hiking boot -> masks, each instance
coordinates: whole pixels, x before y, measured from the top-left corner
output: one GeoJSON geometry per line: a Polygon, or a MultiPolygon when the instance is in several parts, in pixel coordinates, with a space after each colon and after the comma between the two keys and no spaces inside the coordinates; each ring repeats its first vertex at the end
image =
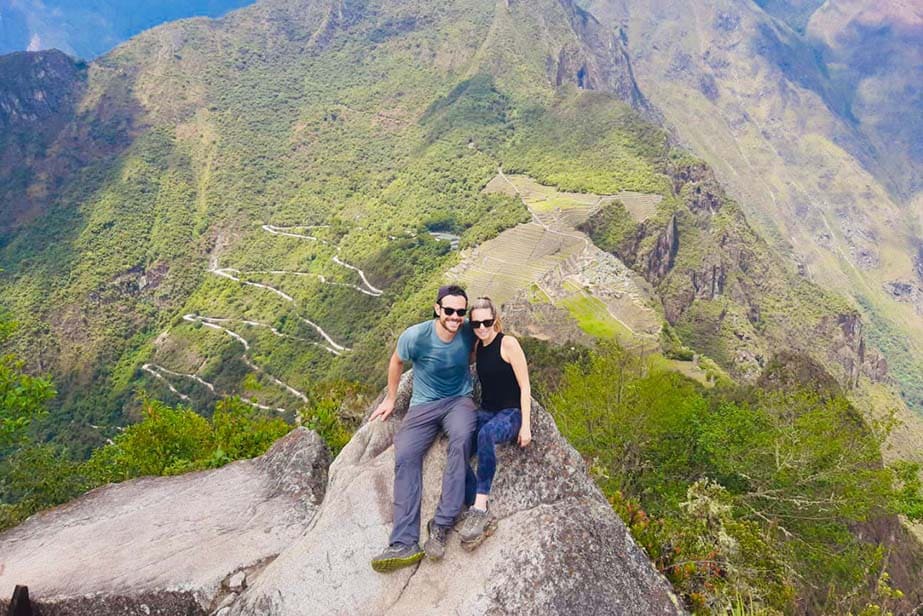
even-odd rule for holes
{"type": "Polygon", "coordinates": [[[496,529],[497,524],[496,519],[491,516],[489,512],[472,507],[469,508],[463,524],[459,533],[462,547],[467,551],[471,551],[481,544],[486,538],[493,534],[496,529]]]}
{"type": "Polygon", "coordinates": [[[429,536],[424,545],[424,550],[427,556],[432,560],[439,560],[443,558],[447,542],[447,538],[450,528],[436,524],[435,519],[431,519],[427,525],[427,529],[429,536]]]}
{"type": "Polygon", "coordinates": [[[453,529],[457,531],[462,528],[469,514],[471,508],[470,506],[463,509],[454,520],[453,529]]]}
{"type": "Polygon", "coordinates": [[[372,559],[371,565],[374,570],[380,573],[390,572],[404,567],[413,565],[421,561],[424,555],[418,544],[410,546],[406,546],[399,544],[391,544],[387,549],[372,559]]]}

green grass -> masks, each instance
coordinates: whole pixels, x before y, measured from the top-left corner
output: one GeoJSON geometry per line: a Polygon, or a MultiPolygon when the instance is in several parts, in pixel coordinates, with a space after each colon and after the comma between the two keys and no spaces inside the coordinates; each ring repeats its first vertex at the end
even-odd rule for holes
{"type": "Polygon", "coordinates": [[[557,301],[560,305],[567,309],[576,320],[583,331],[596,338],[618,340],[624,344],[635,338],[634,334],[623,324],[611,315],[603,302],[597,298],[587,294],[581,290],[575,290],[575,294],[557,301]]]}

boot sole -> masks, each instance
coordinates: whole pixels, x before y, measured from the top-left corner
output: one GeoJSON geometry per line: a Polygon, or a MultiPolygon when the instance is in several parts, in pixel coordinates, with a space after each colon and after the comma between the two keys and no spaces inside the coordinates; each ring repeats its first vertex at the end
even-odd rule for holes
{"type": "Polygon", "coordinates": [[[422,551],[406,557],[375,560],[371,562],[372,569],[380,573],[386,573],[419,563],[425,557],[422,551]]]}
{"type": "Polygon", "coordinates": [[[461,547],[467,551],[472,551],[480,545],[483,541],[494,533],[497,527],[497,521],[494,519],[490,519],[483,532],[475,538],[469,541],[461,541],[461,547]]]}

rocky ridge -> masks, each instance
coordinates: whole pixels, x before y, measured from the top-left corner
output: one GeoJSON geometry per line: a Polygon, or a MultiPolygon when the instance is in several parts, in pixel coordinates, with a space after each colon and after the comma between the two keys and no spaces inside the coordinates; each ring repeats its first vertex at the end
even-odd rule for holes
{"type": "Polygon", "coordinates": [[[35,53],[21,52],[0,56],[0,232],[36,214],[37,203],[48,195],[48,176],[55,175],[56,168],[67,164],[64,159],[56,165],[48,165],[47,158],[62,154],[66,160],[71,154],[54,151],[54,143],[75,116],[78,103],[85,90],[87,75],[86,65],[76,61],[59,51],[35,53]],[[24,190],[30,181],[34,184],[31,193],[24,190]],[[21,170],[29,168],[32,172],[24,175],[21,170]]]}
{"type": "MultiPolygon", "coordinates": [[[[366,423],[331,465],[327,496],[307,533],[267,567],[227,612],[226,616],[300,614],[591,614],[682,614],[665,579],[655,570],[588,475],[583,461],[557,430],[551,416],[533,401],[533,445],[525,451],[511,445],[500,447],[492,510],[500,520],[497,532],[473,553],[463,552],[453,532],[443,562],[429,561],[385,576],[372,571],[368,561],[385,545],[391,524],[391,499],[394,461],[392,442],[408,403],[411,390],[408,373],[402,383],[394,415],[386,422],[366,423]]],[[[429,452],[424,467],[423,522],[431,516],[438,499],[446,445],[442,439],[429,452]]]]}
{"type": "MultiPolygon", "coordinates": [[[[524,451],[512,445],[501,446],[492,511],[500,519],[498,532],[474,552],[464,552],[453,532],[444,562],[427,562],[385,576],[374,572],[368,562],[386,543],[392,516],[393,441],[411,394],[409,372],[402,381],[395,413],[388,421],[365,423],[331,465],[325,487],[327,452],[317,435],[302,428],[283,438],[263,457],[214,470],[169,478],[145,478],[96,490],[70,504],[36,516],[0,537],[0,593],[9,598],[15,584],[28,585],[35,606],[41,615],[249,615],[344,614],[681,614],[668,584],[637,545],[587,473],[583,460],[559,433],[549,413],[533,402],[533,445],[524,451]]],[[[446,444],[440,439],[430,451],[425,461],[423,520],[432,514],[440,491],[446,444]]]]}

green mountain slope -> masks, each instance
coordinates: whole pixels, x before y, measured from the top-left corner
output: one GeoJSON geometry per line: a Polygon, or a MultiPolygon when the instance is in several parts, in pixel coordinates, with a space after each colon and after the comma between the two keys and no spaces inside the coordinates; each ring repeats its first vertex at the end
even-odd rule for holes
{"type": "MultiPolygon", "coordinates": [[[[177,373],[209,359],[227,373],[214,382],[221,393],[239,392],[266,406],[296,405],[300,398],[272,380],[284,378],[300,393],[322,378],[366,378],[396,328],[418,317],[426,303],[412,294],[433,283],[454,258],[446,246],[419,230],[444,225],[461,232],[463,245],[474,243],[522,220],[527,213],[512,199],[479,194],[500,163],[499,151],[526,110],[550,101],[558,88],[580,81],[637,99],[622,55],[593,39],[594,24],[568,3],[548,3],[542,13],[490,3],[459,3],[424,13],[411,6],[267,2],[231,15],[221,22],[184,21],[148,32],[90,66],[87,88],[71,126],[92,128],[81,147],[89,153],[79,171],[62,170],[64,187],[42,203],[44,218],[6,234],[3,241],[4,295],[21,324],[20,349],[39,366],[53,369],[62,394],[57,419],[76,440],[99,440],[87,426],[117,422],[141,374],[156,388],[162,380],[138,369],[151,358],[177,373]],[[186,313],[202,317],[249,320],[267,342],[244,361],[242,343],[186,313]],[[246,380],[250,360],[266,373],[246,380]],[[352,349],[338,357],[325,348],[329,336],[333,350],[352,349]],[[311,241],[305,228],[322,225],[311,241]],[[273,286],[278,292],[239,282],[273,286]]],[[[201,385],[198,395],[213,403],[209,387],[201,385]]]]}
{"type": "MultiPolygon", "coordinates": [[[[758,239],[705,167],[670,146],[666,134],[642,118],[656,116],[637,86],[620,36],[569,2],[549,0],[538,5],[473,0],[434,7],[382,2],[339,3],[267,0],[215,22],[192,19],[146,32],[90,66],[78,100],[42,157],[56,190],[38,191],[36,179],[13,189],[42,215],[17,221],[2,237],[3,296],[21,324],[15,347],[38,368],[52,370],[61,393],[47,431],[85,447],[102,442],[110,425],[123,423],[137,409],[136,386],[207,411],[224,395],[237,394],[261,408],[292,412],[335,379],[379,385],[388,348],[402,327],[427,314],[428,296],[459,256],[433,232],[458,234],[461,248],[471,247],[531,217],[520,198],[482,191],[501,167],[563,189],[608,194],[634,190],[660,199],[650,219],[637,224],[613,203],[593,215],[585,228],[595,242],[636,270],[655,291],[655,307],[683,340],[736,376],[751,378],[777,349],[796,347],[813,355],[846,384],[883,375],[873,352],[867,352],[855,310],[805,281],[758,239]]],[[[590,305],[576,297],[569,310],[586,321],[590,305]]]]}

